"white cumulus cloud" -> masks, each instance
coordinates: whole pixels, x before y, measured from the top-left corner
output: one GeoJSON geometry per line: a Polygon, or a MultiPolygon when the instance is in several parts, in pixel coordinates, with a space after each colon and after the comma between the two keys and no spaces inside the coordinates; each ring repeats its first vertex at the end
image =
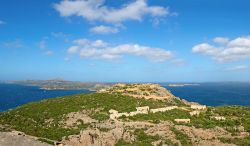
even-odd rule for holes
{"type": "Polygon", "coordinates": [[[239,71],[248,69],[249,67],[245,65],[240,65],[232,67],[226,69],[226,71],[239,71]]]}
{"type": "Polygon", "coordinates": [[[213,55],[217,53],[218,51],[216,47],[215,49],[215,47],[210,45],[206,43],[202,43],[202,44],[197,45],[192,48],[192,52],[195,53],[199,53],[207,55],[213,55]]]}
{"type": "Polygon", "coordinates": [[[86,39],[76,39],[78,40],[74,40],[73,42],[75,45],[87,47],[105,47],[109,44],[107,43],[102,40],[97,40],[93,41],[86,39]]]}
{"type": "Polygon", "coordinates": [[[72,47],[68,48],[68,51],[67,49],[68,54],[73,55],[77,53],[80,48],[79,46],[70,46],[72,47]]]}
{"type": "Polygon", "coordinates": [[[119,32],[118,28],[114,27],[99,25],[101,26],[96,26],[90,29],[90,33],[91,32],[99,34],[107,34],[118,33],[119,32]]]}
{"type": "Polygon", "coordinates": [[[228,43],[229,39],[224,37],[217,37],[212,40],[216,43],[224,44],[228,43]]]}
{"type": "Polygon", "coordinates": [[[146,15],[148,15],[152,17],[159,17],[171,15],[171,14],[167,8],[159,6],[149,6],[146,1],[147,0],[136,0],[133,2],[126,4],[125,4],[118,8],[110,7],[105,5],[105,0],[64,0],[60,2],[55,4],[54,3],[54,8],[59,12],[61,16],[66,17],[75,16],[79,16],[90,21],[102,21],[110,23],[121,23],[128,20],[135,20],[140,21],[146,15]]]}
{"type": "Polygon", "coordinates": [[[244,37],[240,37],[230,40],[226,41],[225,40],[223,46],[220,41],[219,43],[218,41],[214,44],[203,43],[201,44],[196,45],[192,48],[192,52],[195,53],[197,53],[209,56],[219,62],[238,61],[238,60],[250,58],[250,36],[242,36],[244,37]]]}
{"type": "Polygon", "coordinates": [[[152,61],[156,62],[160,62],[165,61],[173,57],[173,53],[170,51],[160,48],[155,48],[146,46],[142,46],[137,44],[127,44],[115,45],[111,45],[101,40],[97,40],[93,41],[85,39],[80,39],[73,41],[74,46],[68,48],[68,52],[70,55],[74,54],[78,54],[83,58],[101,59],[110,60],[121,58],[125,55],[130,55],[144,57],[152,61]]]}

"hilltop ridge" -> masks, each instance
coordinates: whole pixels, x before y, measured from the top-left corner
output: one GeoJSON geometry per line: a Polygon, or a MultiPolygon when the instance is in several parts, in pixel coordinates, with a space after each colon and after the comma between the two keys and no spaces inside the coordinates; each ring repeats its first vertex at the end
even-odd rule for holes
{"type": "Polygon", "coordinates": [[[172,99],[176,97],[169,91],[160,85],[158,84],[150,84],[152,83],[144,84],[136,84],[138,83],[132,84],[128,84],[118,83],[120,84],[116,84],[108,88],[99,90],[98,92],[100,93],[104,93],[119,94],[131,96],[138,98],[152,99],[163,100],[168,99],[172,99]]]}

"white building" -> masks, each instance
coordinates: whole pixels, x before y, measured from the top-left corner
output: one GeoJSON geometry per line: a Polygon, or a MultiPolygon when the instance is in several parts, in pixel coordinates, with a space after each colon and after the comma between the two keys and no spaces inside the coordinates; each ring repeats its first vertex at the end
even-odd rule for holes
{"type": "Polygon", "coordinates": [[[206,105],[197,105],[193,104],[192,106],[191,104],[191,109],[202,110],[206,109],[206,105]]]}
{"type": "Polygon", "coordinates": [[[191,114],[189,115],[194,116],[198,116],[200,113],[200,111],[196,110],[189,113],[191,114]]]}
{"type": "Polygon", "coordinates": [[[168,106],[170,107],[166,107],[154,109],[150,109],[150,112],[154,113],[159,112],[163,112],[171,110],[178,108],[177,106],[168,106]]]}
{"type": "Polygon", "coordinates": [[[189,119],[175,119],[174,121],[178,123],[190,123],[192,121],[189,119]]]}
{"type": "Polygon", "coordinates": [[[149,107],[147,106],[143,106],[145,107],[138,107],[137,106],[136,111],[134,111],[127,113],[128,112],[122,113],[117,112],[119,111],[113,110],[114,109],[109,110],[110,115],[110,119],[116,119],[121,117],[124,116],[128,117],[129,116],[134,116],[138,114],[148,114],[149,110],[149,107]]]}
{"type": "Polygon", "coordinates": [[[214,117],[210,117],[216,120],[222,121],[226,120],[226,118],[222,116],[212,116],[214,117]]]}
{"type": "Polygon", "coordinates": [[[148,114],[149,110],[149,106],[146,106],[142,107],[138,107],[136,108],[137,112],[144,114],[148,114]]]}

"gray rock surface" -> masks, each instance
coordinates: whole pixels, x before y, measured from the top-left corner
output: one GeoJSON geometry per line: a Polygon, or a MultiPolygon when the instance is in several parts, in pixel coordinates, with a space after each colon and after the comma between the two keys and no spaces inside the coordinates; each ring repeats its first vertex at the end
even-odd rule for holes
{"type": "Polygon", "coordinates": [[[15,132],[0,132],[0,146],[52,146],[46,143],[43,143],[30,136],[24,135],[23,133],[15,132]]]}

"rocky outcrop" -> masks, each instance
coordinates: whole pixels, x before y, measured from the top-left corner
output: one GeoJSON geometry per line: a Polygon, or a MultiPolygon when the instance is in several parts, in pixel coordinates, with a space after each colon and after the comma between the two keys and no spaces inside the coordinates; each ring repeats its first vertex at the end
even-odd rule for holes
{"type": "Polygon", "coordinates": [[[153,126],[152,126],[145,131],[148,135],[157,136],[157,135],[161,137],[163,137],[171,141],[173,142],[171,143],[176,143],[180,145],[180,142],[177,140],[175,135],[174,132],[171,131],[171,127],[175,126],[173,124],[173,123],[165,121],[163,122],[162,122],[153,126]]]}
{"type": "Polygon", "coordinates": [[[129,143],[135,141],[136,139],[134,134],[133,136],[133,131],[136,129],[143,129],[147,127],[152,127],[154,124],[146,122],[124,122],[108,120],[108,121],[101,123],[97,124],[95,129],[90,129],[82,130],[79,135],[72,135],[67,138],[68,139],[65,138],[60,142],[65,146],[113,146],[121,139],[129,143]],[[104,128],[112,128],[107,130],[103,131],[101,129],[104,128]],[[131,129],[133,130],[131,132],[130,128],[131,129]]]}
{"type": "Polygon", "coordinates": [[[63,144],[67,146],[102,146],[100,145],[107,146],[114,146],[117,141],[117,139],[119,139],[121,138],[123,133],[122,128],[121,130],[117,130],[112,132],[102,132],[98,129],[92,130],[93,129],[89,129],[87,130],[81,131],[80,135],[75,135],[69,136],[69,140],[67,141],[62,141],[63,144]]]}
{"type": "Polygon", "coordinates": [[[125,128],[123,123],[117,122],[115,124],[110,121],[105,121],[107,122],[98,125],[97,123],[96,127],[98,128],[92,129],[82,130],[79,135],[73,135],[68,137],[68,139],[64,139],[61,143],[65,145],[66,146],[113,146],[119,141],[117,140],[123,139],[128,142],[132,142],[130,141],[135,139],[134,138],[129,132],[125,131],[125,128]],[[101,131],[100,129],[104,128],[106,125],[108,128],[112,128],[114,129],[109,129],[106,131],[101,131]],[[115,125],[116,126],[111,126],[111,125],[115,125]]]}
{"type": "Polygon", "coordinates": [[[92,118],[88,116],[87,111],[81,111],[77,112],[72,112],[68,114],[65,116],[65,120],[60,122],[66,127],[74,127],[83,123],[86,124],[92,123],[96,123],[98,121],[94,119],[92,119],[92,118]]]}
{"type": "Polygon", "coordinates": [[[24,133],[16,131],[12,131],[14,132],[0,132],[0,146],[52,146],[46,143],[44,143],[40,141],[38,141],[36,137],[25,135],[24,133]]]}
{"type": "Polygon", "coordinates": [[[234,146],[234,144],[225,144],[219,141],[217,138],[222,137],[227,138],[231,137],[231,134],[222,128],[218,127],[211,129],[206,129],[191,127],[186,126],[182,125],[176,125],[175,128],[183,132],[188,135],[189,138],[190,136],[192,143],[193,141],[194,145],[205,145],[210,146],[214,145],[223,146],[234,146]]]}

